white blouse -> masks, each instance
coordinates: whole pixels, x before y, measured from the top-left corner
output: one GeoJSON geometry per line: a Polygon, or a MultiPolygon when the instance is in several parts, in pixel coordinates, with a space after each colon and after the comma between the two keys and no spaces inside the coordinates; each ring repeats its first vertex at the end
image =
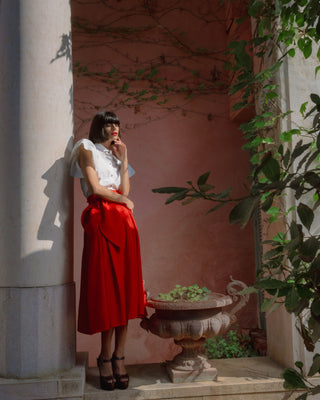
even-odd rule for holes
{"type": "MultiPolygon", "coordinates": [[[[88,189],[78,162],[79,152],[80,146],[83,145],[86,150],[91,150],[95,169],[98,176],[99,183],[109,189],[114,190],[118,190],[121,182],[120,169],[121,171],[121,161],[114,156],[111,150],[106,149],[102,144],[94,143],[88,139],[80,139],[75,145],[71,153],[71,175],[80,178],[81,186],[83,192],[86,197],[88,197],[88,189]]],[[[128,165],[129,175],[130,177],[136,172],[128,165]]]]}

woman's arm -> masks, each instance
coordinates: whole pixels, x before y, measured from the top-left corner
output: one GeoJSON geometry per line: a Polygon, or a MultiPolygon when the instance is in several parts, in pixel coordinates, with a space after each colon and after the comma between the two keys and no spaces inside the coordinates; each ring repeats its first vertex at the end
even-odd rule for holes
{"type": "Polygon", "coordinates": [[[125,204],[130,210],[133,210],[134,206],[133,202],[124,194],[120,194],[100,185],[96,171],[94,165],[92,154],[91,150],[86,150],[82,145],[79,149],[79,156],[78,161],[84,178],[88,189],[89,194],[92,194],[100,196],[108,200],[125,204]]]}
{"type": "Polygon", "coordinates": [[[121,162],[121,172],[120,170],[121,181],[119,189],[122,194],[128,197],[130,189],[129,177],[128,168],[127,149],[125,144],[119,139],[115,141],[115,144],[111,146],[111,149],[113,153],[121,162]]]}

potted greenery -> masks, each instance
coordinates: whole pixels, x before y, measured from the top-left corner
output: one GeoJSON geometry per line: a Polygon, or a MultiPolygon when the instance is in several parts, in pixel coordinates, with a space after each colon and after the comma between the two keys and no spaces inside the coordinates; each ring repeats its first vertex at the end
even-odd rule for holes
{"type": "Polygon", "coordinates": [[[249,295],[237,297],[238,288],[243,289],[247,287],[243,282],[233,280],[227,287],[228,295],[212,292],[206,288],[201,288],[196,284],[189,287],[178,285],[172,290],[165,294],[161,293],[155,297],[147,299],[147,306],[155,309],[154,314],[149,318],[144,319],[141,324],[143,328],[162,338],[174,338],[175,343],[182,347],[182,351],[173,360],[166,362],[167,371],[173,382],[214,380],[218,377],[216,368],[212,367],[204,353],[203,346],[207,338],[213,337],[225,333],[236,320],[235,313],[246,304],[249,295]],[[230,311],[223,311],[223,308],[240,299],[239,303],[230,311]]]}

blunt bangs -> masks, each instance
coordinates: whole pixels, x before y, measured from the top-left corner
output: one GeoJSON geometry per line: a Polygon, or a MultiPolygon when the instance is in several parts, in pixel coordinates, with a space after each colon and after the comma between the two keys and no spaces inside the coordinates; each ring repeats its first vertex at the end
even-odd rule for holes
{"type": "MultiPolygon", "coordinates": [[[[115,113],[108,111],[104,112],[101,112],[95,115],[95,116],[92,121],[89,133],[89,139],[94,143],[101,143],[105,141],[106,140],[106,136],[104,130],[104,126],[107,124],[114,124],[120,126],[120,123],[119,118],[115,113]]],[[[120,131],[119,133],[119,138],[120,136],[120,131]]]]}
{"type": "Polygon", "coordinates": [[[120,124],[119,117],[115,114],[112,112],[105,112],[104,118],[105,124],[115,124],[119,126],[120,126],[120,124]]]}

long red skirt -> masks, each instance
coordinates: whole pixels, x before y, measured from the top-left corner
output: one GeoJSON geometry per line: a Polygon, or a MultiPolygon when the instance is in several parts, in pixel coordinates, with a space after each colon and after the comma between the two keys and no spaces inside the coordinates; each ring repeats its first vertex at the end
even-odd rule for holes
{"type": "Polygon", "coordinates": [[[139,238],[135,222],[131,211],[125,206],[119,203],[108,201],[100,197],[93,195],[88,197],[89,206],[83,211],[81,220],[84,231],[84,246],[82,260],[81,286],[78,321],[78,330],[83,333],[90,334],[105,331],[113,327],[126,325],[129,319],[145,316],[145,304],[141,265],[139,238]]]}

